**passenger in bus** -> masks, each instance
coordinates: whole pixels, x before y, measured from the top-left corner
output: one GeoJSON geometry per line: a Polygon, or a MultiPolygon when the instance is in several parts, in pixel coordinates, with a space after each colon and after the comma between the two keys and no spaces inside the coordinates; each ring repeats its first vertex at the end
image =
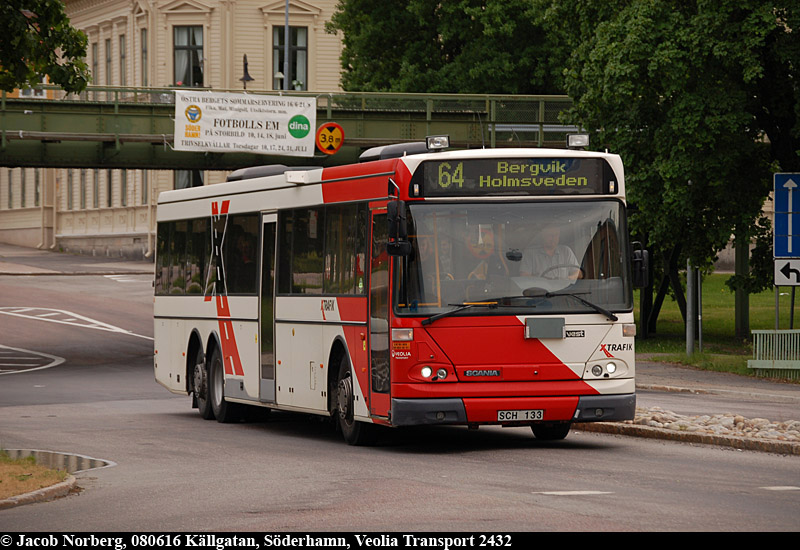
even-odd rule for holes
{"type": "Polygon", "coordinates": [[[520,276],[533,276],[554,279],[575,279],[582,278],[582,269],[573,251],[567,246],[559,244],[560,236],[560,228],[555,224],[548,224],[540,232],[538,236],[538,245],[525,249],[520,267],[520,276]]]}
{"type": "Polygon", "coordinates": [[[496,244],[495,228],[489,224],[480,224],[476,227],[477,231],[470,231],[470,235],[467,239],[467,248],[472,256],[480,261],[477,264],[468,274],[468,279],[486,280],[496,276],[507,277],[509,273],[508,267],[498,252],[499,249],[496,244]]]}
{"type": "Polygon", "coordinates": [[[256,292],[256,273],[255,250],[256,246],[255,237],[248,233],[243,232],[238,235],[236,253],[236,260],[233,266],[234,271],[231,278],[233,282],[231,292],[252,293],[256,292]]]}

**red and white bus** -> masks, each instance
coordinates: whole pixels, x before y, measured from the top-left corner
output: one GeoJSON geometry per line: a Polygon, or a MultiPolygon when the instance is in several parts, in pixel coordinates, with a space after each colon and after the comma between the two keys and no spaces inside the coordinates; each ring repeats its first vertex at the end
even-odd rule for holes
{"type": "Polygon", "coordinates": [[[202,417],[233,422],[252,406],[332,416],[349,444],[365,444],[377,427],[435,424],[530,426],[537,439],[562,439],[573,422],[632,420],[635,411],[633,281],[646,272],[646,254],[631,249],[627,233],[623,167],[618,155],[567,149],[509,149],[437,151],[435,138],[427,144],[390,145],[365,152],[360,164],[323,168],[260,167],[234,173],[225,184],[165,192],[159,196],[154,312],[156,381],[175,393],[190,394],[202,417]]]}

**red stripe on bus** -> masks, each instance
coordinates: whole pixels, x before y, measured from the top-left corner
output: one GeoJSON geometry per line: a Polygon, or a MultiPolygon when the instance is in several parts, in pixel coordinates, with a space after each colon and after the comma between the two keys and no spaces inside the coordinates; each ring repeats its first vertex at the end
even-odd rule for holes
{"type": "Polygon", "coordinates": [[[223,296],[217,296],[216,304],[219,321],[219,327],[225,373],[229,375],[243,376],[244,372],[234,333],[233,324],[230,318],[230,311],[228,305],[227,297],[223,296]]]}

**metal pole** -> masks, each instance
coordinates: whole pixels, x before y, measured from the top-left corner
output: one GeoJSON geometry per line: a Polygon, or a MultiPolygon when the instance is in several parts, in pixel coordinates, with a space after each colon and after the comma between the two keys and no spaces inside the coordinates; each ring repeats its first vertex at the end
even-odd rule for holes
{"type": "Polygon", "coordinates": [[[289,46],[290,38],[289,15],[289,0],[286,0],[285,5],[285,15],[284,38],[284,77],[283,88],[285,91],[289,91],[290,69],[290,57],[289,46]]]}
{"type": "Polygon", "coordinates": [[[792,286],[791,290],[790,303],[789,329],[793,329],[794,308],[795,306],[795,291],[796,287],[792,286]]]}
{"type": "Polygon", "coordinates": [[[703,337],[702,314],[702,279],[701,275],[698,270],[697,277],[697,305],[698,339],[698,351],[702,353],[703,349],[703,337]]]}
{"type": "Polygon", "coordinates": [[[774,287],[775,291],[775,330],[777,331],[779,328],[779,288],[780,287],[776,286],[774,287]]]}
{"type": "Polygon", "coordinates": [[[686,304],[686,355],[691,356],[694,350],[694,331],[695,333],[694,320],[695,315],[694,306],[694,271],[690,260],[687,260],[687,265],[686,304]]]}

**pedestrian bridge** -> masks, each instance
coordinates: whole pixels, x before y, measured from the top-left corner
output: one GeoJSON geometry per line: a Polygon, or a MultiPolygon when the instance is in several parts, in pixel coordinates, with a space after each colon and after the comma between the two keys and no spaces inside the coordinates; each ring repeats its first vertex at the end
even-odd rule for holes
{"type": "MultiPolygon", "coordinates": [[[[337,122],[344,130],[344,146],[334,155],[319,153],[313,158],[257,155],[246,153],[210,153],[177,151],[172,148],[175,116],[174,89],[164,88],[90,87],[80,95],[66,95],[53,87],[45,87],[45,98],[9,98],[4,91],[0,100],[0,166],[15,167],[233,170],[247,166],[278,163],[293,166],[304,165],[327,166],[355,162],[362,151],[372,146],[424,140],[427,135],[449,134],[453,148],[523,146],[564,148],[565,134],[576,129],[560,124],[559,114],[571,105],[567,96],[471,95],[368,93],[336,92],[331,93],[293,92],[287,95],[317,98],[317,126],[330,122],[337,122]]],[[[266,95],[283,95],[276,91],[266,95]]]]}

